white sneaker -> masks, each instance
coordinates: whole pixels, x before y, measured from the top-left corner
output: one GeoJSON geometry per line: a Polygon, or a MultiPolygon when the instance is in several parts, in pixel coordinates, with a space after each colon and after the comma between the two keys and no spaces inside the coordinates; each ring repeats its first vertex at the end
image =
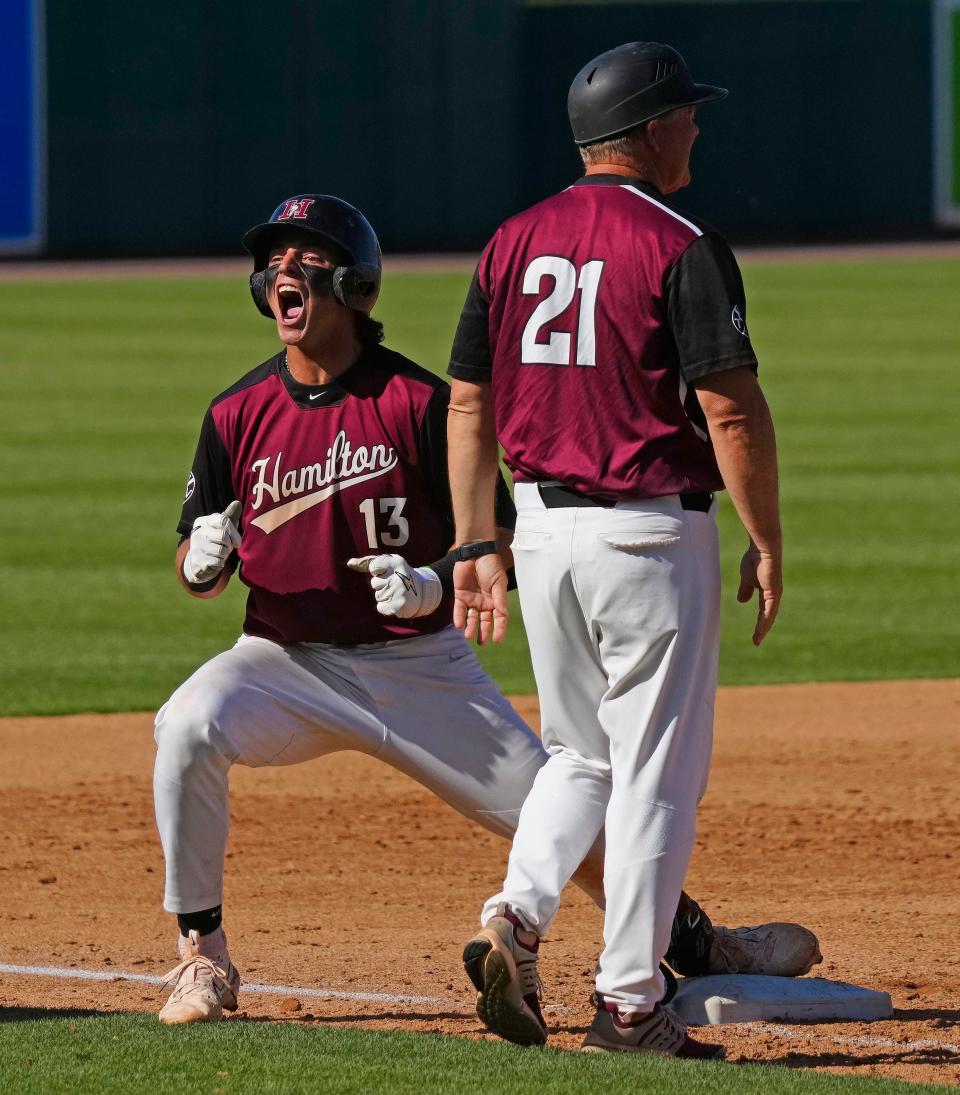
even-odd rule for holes
{"type": "Polygon", "coordinates": [[[796,923],[775,922],[755,926],[730,929],[715,925],[708,960],[708,973],[735,973],[793,977],[802,976],[823,960],[816,934],[796,923]]]}
{"type": "Polygon", "coordinates": [[[713,1060],[723,1059],[726,1050],[720,1044],[697,1041],[689,1036],[686,1026],[673,1012],[658,1003],[648,1015],[621,1016],[615,1006],[598,999],[596,1015],[581,1046],[583,1052],[628,1052],[660,1054],[684,1059],[713,1060]]]}
{"type": "Polygon", "coordinates": [[[476,1008],[478,1016],[487,1028],[505,1039],[519,1045],[543,1045],[547,1038],[547,1029],[539,1003],[542,988],[537,969],[539,941],[531,948],[520,942],[517,932],[523,925],[504,903],[497,907],[496,914],[466,945],[463,954],[464,967],[478,994],[476,1008]]]}
{"type": "Polygon", "coordinates": [[[222,928],[203,936],[192,930],[187,938],[179,936],[178,947],[182,961],[162,979],[164,984],[174,983],[174,989],[159,1013],[159,1020],[166,1024],[176,1024],[217,1021],[223,1018],[223,1012],[237,1010],[241,977],[229,958],[225,934],[222,928]]]}

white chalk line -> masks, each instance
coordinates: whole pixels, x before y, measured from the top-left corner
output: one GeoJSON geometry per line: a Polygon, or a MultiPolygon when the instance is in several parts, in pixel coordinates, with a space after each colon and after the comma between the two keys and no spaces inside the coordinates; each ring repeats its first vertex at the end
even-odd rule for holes
{"type": "MultiPolygon", "coordinates": [[[[834,1044],[845,1046],[857,1046],[863,1048],[881,1048],[905,1051],[934,1049],[953,1054],[960,1054],[960,1046],[930,1039],[898,1041],[888,1037],[848,1036],[836,1035],[831,1039],[834,1044]]],[[[760,1022],[741,1024],[754,1031],[795,1038],[799,1032],[796,1028],[760,1022]]]]}
{"type": "MultiPolygon", "coordinates": [[[[383,993],[355,992],[322,988],[313,988],[288,985],[274,985],[243,981],[242,988],[245,993],[335,999],[352,1001],[397,1004],[430,1004],[472,1012],[472,1005],[456,1000],[425,995],[407,995],[383,993]]],[[[159,976],[119,970],[90,970],[67,967],[18,965],[0,963],[0,974],[4,973],[32,977],[42,977],[102,982],[130,982],[158,986],[163,984],[163,978],[159,976]]]]}
{"type": "MultiPolygon", "coordinates": [[[[248,993],[333,999],[350,1001],[398,1004],[432,1004],[471,1013],[474,1009],[473,1003],[435,996],[361,992],[285,985],[272,985],[255,982],[242,981],[242,990],[248,993]]],[[[164,979],[159,976],[120,970],[91,970],[68,967],[21,965],[0,963],[0,972],[24,976],[57,978],[99,982],[131,982],[156,986],[164,985],[164,979]]],[[[555,1013],[568,1012],[573,1009],[560,1005],[545,1005],[542,1010],[555,1013]]]]}

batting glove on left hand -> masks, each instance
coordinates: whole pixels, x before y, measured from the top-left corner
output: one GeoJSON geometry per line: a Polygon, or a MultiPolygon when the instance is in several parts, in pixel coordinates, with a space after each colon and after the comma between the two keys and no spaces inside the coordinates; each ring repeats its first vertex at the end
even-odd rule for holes
{"type": "Polygon", "coordinates": [[[407,619],[428,615],[435,611],[443,597],[442,585],[436,573],[428,567],[414,568],[400,555],[392,554],[349,559],[347,565],[352,569],[370,574],[378,611],[381,615],[407,619]]]}

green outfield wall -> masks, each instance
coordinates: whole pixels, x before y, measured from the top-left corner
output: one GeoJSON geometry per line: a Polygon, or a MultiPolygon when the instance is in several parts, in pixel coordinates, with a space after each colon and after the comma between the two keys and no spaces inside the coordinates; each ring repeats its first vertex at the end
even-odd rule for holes
{"type": "MultiPolygon", "coordinates": [[[[931,9],[923,0],[809,0],[791,3],[706,3],[529,8],[525,25],[527,43],[536,40],[553,63],[545,67],[524,116],[524,131],[533,156],[551,180],[576,169],[577,158],[563,146],[567,131],[563,107],[569,78],[585,60],[612,43],[640,36],[676,44],[699,79],[729,88],[729,99],[700,110],[701,137],[694,154],[694,183],[681,199],[691,209],[739,234],[805,237],[827,233],[874,235],[929,225],[932,216],[931,9]]],[[[524,187],[524,199],[534,197],[534,187],[524,187]]]]}
{"type": "Polygon", "coordinates": [[[315,189],[342,194],[366,210],[388,249],[476,249],[504,215],[568,183],[578,172],[578,159],[568,140],[564,101],[571,76],[594,54],[623,41],[646,38],[676,44],[702,79],[730,87],[730,100],[705,108],[687,205],[741,239],[803,239],[833,235],[874,237],[929,229],[934,211],[933,10],[929,0],[823,0],[698,3],[523,4],[497,0],[292,0],[280,7],[221,3],[117,6],[46,0],[47,251],[55,255],[230,253],[241,231],[289,193],[315,189]]]}
{"type": "Polygon", "coordinates": [[[947,226],[960,227],[960,0],[938,0],[935,6],[933,35],[935,163],[935,210],[938,223],[947,226]]]}

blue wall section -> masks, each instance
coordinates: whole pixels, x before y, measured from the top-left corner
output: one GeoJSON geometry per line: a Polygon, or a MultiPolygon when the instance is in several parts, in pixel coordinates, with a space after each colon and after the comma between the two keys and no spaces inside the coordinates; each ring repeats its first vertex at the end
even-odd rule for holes
{"type": "Polygon", "coordinates": [[[43,137],[38,98],[41,92],[39,25],[35,10],[42,0],[4,0],[0,33],[0,252],[21,252],[35,250],[42,243],[43,137]]]}

